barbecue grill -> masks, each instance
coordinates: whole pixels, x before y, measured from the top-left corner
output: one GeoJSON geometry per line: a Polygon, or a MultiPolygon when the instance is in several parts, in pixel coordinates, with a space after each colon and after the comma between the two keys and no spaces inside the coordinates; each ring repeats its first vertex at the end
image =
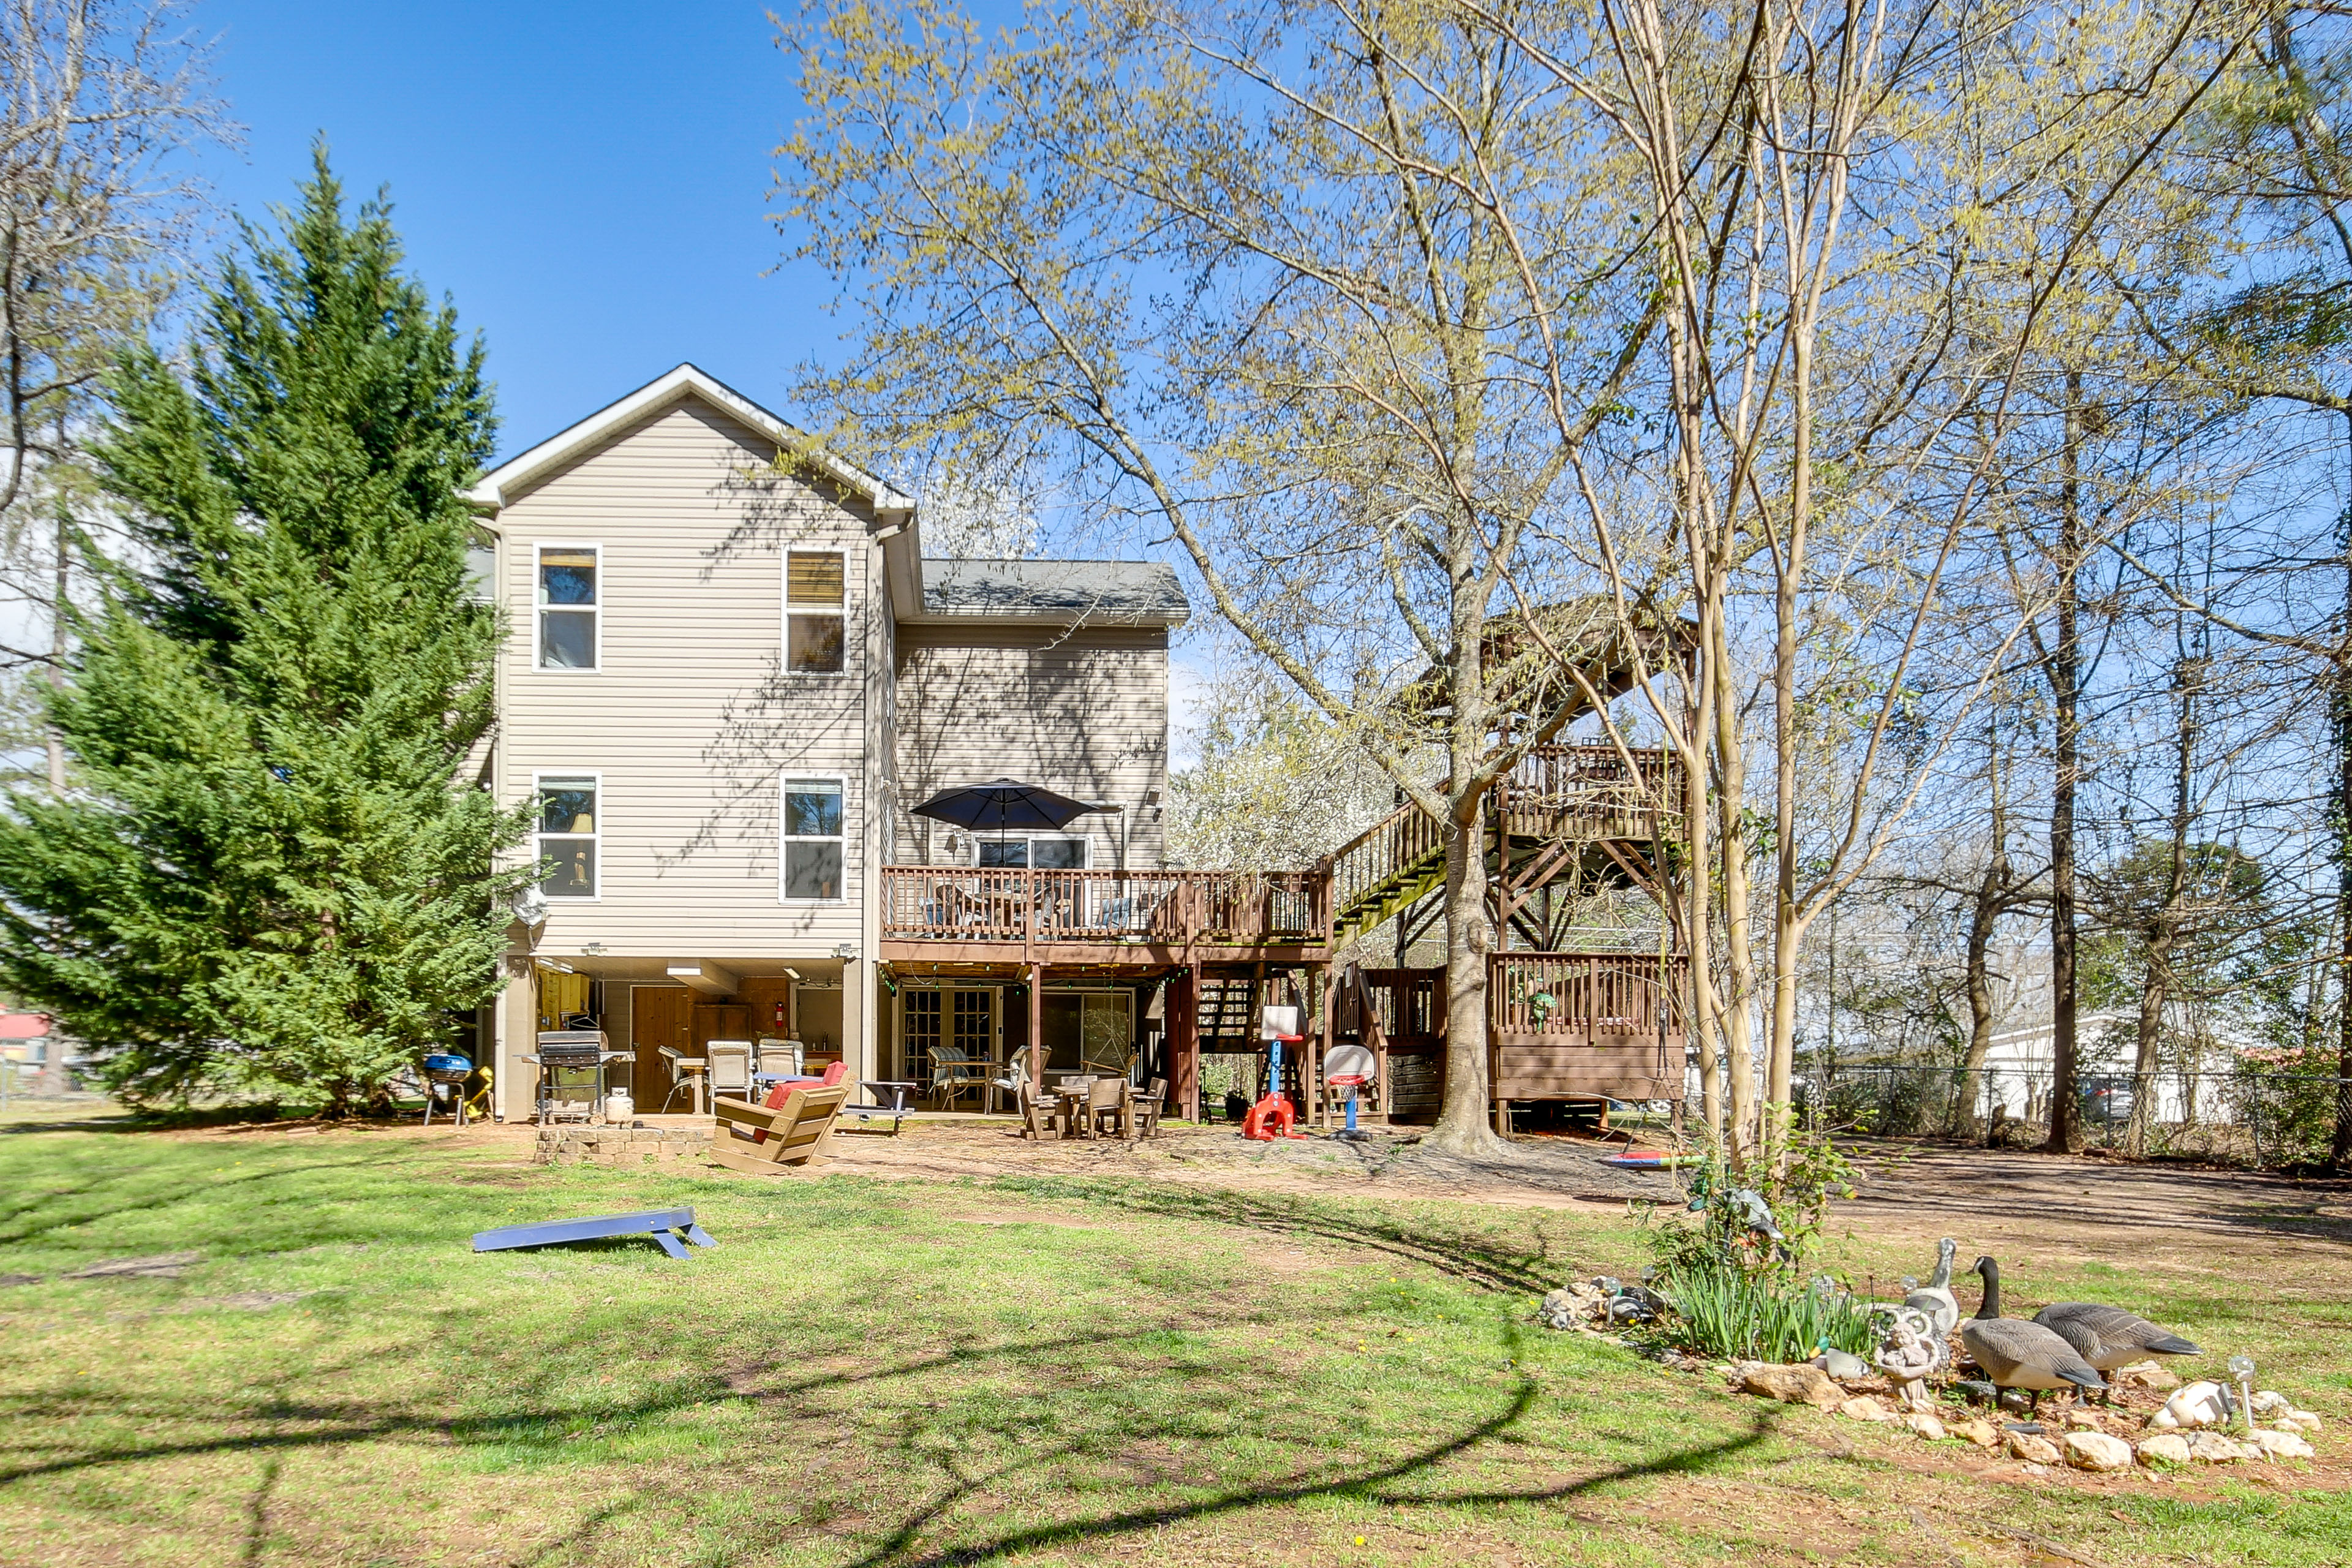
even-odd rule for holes
{"type": "Polygon", "coordinates": [[[538,1052],[521,1058],[539,1067],[538,1118],[541,1125],[566,1120],[590,1121],[597,1114],[605,1094],[605,1068],[614,1062],[634,1063],[634,1052],[610,1050],[604,1032],[597,1029],[541,1031],[536,1037],[538,1052]]]}
{"type": "Polygon", "coordinates": [[[472,1064],[467,1058],[452,1054],[428,1054],[422,1060],[422,1073],[426,1081],[425,1093],[425,1125],[429,1126],[436,1104],[442,1104],[446,1112],[453,1107],[457,1126],[466,1126],[467,1120],[463,1083],[472,1071],[472,1064]],[[442,1099],[445,1089],[449,1096],[446,1101],[442,1099]]]}

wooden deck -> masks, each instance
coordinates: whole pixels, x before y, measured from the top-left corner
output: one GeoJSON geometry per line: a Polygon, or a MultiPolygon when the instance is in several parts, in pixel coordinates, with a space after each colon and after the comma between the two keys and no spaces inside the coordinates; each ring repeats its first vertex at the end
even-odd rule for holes
{"type": "Polygon", "coordinates": [[[1321,962],[1328,956],[1328,879],[1314,872],[1083,871],[894,866],[884,868],[883,958],[894,961],[1159,965],[1223,958],[1296,963],[1321,962]]]}

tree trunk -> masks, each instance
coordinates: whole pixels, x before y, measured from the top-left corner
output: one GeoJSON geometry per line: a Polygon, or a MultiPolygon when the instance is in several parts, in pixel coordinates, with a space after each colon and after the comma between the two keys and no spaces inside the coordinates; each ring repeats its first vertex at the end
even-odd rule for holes
{"type": "Polygon", "coordinates": [[[2057,633],[2047,668],[2055,708],[2054,771],[2051,830],[2052,861],[2051,947],[2053,1050],[2046,1152],[2075,1154],[2084,1148],[2078,1113],[2076,1003],[2075,797],[2079,766],[2079,577],[2082,557],[2080,453],[2083,433],[2080,374],[2066,372],[2058,551],[2057,633]]]}
{"type": "Polygon", "coordinates": [[[1484,858],[1484,802],[1482,796],[1467,803],[1468,821],[1455,819],[1445,844],[1445,908],[1447,947],[1446,1067],[1442,1114],[1424,1145],[1462,1153],[1495,1153],[1505,1148],[1489,1125],[1490,1093],[1486,952],[1491,944],[1485,912],[1487,891],[1484,858]]]}
{"type": "Polygon", "coordinates": [[[1737,743],[1722,743],[1717,755],[1723,776],[1717,802],[1717,833],[1724,888],[1727,974],[1723,1040],[1724,1066],[1729,1104],[1725,1133],[1725,1156],[1737,1169],[1748,1152],[1757,1149],[1755,1062],[1752,1006],[1756,992],[1756,967],[1752,949],[1751,891],[1747,865],[1748,847],[1740,805],[1744,794],[1744,767],[1737,743]]]}
{"type": "MultiPolygon", "coordinates": [[[[67,638],[68,596],[70,568],[69,517],[63,492],[56,498],[53,595],[50,605],[51,631],[49,661],[46,679],[53,693],[63,690],[67,638]]],[[[48,782],[53,793],[63,795],[66,784],[65,755],[62,737],[53,723],[45,727],[48,782]]],[[[66,447],[62,409],[58,420],[58,449],[61,454],[66,447]]]]}
{"type": "Polygon", "coordinates": [[[1993,771],[1991,825],[1992,856],[1975,895],[1966,948],[1966,984],[1970,1017],[1970,1034],[1963,1066],[1955,1131],[1969,1142],[1983,1142],[1982,1121],[1979,1109],[1982,1097],[1983,1073],[1993,1033],[1994,1015],[1989,969],[1990,950],[2008,898],[2011,869],[2006,855],[2005,810],[1996,759],[1990,763],[1993,771]]]}
{"type": "MultiPolygon", "coordinates": [[[[2339,908],[2339,962],[2337,965],[2337,1051],[2334,1126],[2330,1147],[2330,1165],[2338,1173],[2352,1172],[2352,662],[2339,652],[2333,673],[2333,724],[2337,769],[2337,796],[2333,809],[2339,908]]],[[[2344,636],[2352,638],[2352,509],[2347,509],[2341,526],[2345,555],[2345,587],[2344,636]]]]}

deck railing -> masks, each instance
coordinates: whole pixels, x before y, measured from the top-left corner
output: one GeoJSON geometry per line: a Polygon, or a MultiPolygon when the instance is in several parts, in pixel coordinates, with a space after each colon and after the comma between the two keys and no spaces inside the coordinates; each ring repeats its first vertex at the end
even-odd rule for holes
{"type": "Polygon", "coordinates": [[[1590,1037],[1675,1035],[1681,1030],[1681,998],[1688,961],[1679,954],[1582,953],[1504,952],[1489,954],[1489,1013],[1496,1033],[1579,1034],[1590,1037]]]}
{"type": "Polygon", "coordinates": [[[1324,941],[1329,912],[1320,878],[1314,872],[1096,871],[896,866],[884,868],[883,935],[890,939],[980,943],[1046,942],[1255,945],[1318,943],[1324,941]]]}

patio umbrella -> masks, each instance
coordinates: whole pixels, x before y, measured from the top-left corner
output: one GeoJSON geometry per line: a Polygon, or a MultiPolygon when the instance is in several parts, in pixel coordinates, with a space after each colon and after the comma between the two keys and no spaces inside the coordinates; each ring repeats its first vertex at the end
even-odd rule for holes
{"type": "Polygon", "coordinates": [[[985,784],[943,791],[909,810],[913,813],[975,831],[993,825],[1000,836],[1013,828],[1059,830],[1079,816],[1108,809],[1102,806],[1077,801],[1039,785],[1002,779],[985,784]]]}

